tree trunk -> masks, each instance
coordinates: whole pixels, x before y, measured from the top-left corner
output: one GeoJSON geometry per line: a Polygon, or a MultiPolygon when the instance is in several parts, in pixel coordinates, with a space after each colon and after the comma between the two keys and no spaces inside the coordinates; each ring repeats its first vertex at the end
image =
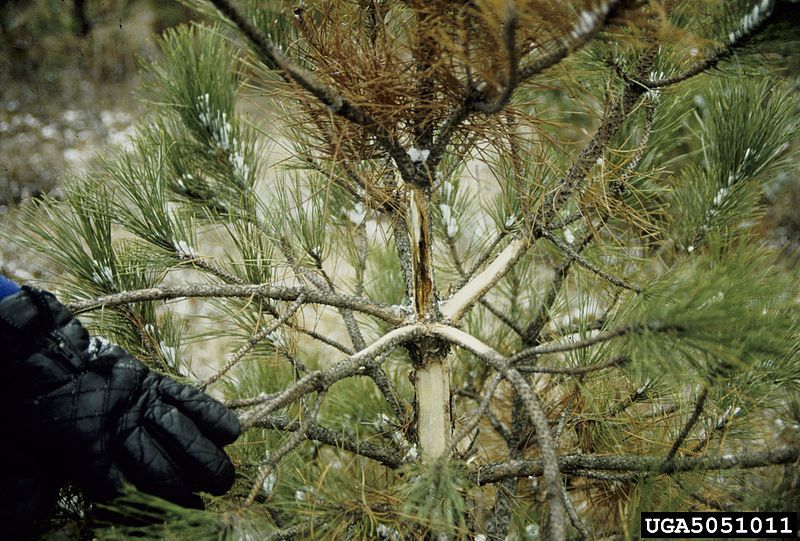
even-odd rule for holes
{"type": "MultiPolygon", "coordinates": [[[[412,353],[415,371],[415,383],[418,443],[421,459],[427,463],[434,461],[446,453],[452,427],[450,405],[450,367],[447,358],[448,347],[437,340],[427,340],[421,344],[417,344],[412,353]]],[[[435,303],[432,258],[430,199],[424,188],[409,184],[407,193],[408,225],[414,283],[413,302],[418,319],[423,321],[439,314],[435,303]]]]}

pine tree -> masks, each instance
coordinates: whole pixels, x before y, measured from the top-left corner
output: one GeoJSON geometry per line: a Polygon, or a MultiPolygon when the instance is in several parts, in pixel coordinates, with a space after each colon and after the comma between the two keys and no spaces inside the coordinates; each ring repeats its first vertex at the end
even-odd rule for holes
{"type": "MultiPolygon", "coordinates": [[[[787,36],[771,0],[704,1],[381,1],[276,2],[192,0],[206,22],[165,32],[162,57],[144,66],[150,109],[128,151],[105,159],[100,172],[66,182],[62,198],[23,208],[19,235],[47,255],[63,276],[59,291],[94,331],[119,342],[154,367],[224,398],[240,414],[245,433],[230,449],[239,470],[235,489],[200,513],[162,505],[170,519],[145,535],[175,538],[264,539],[564,539],[638,535],[638,511],[796,509],[800,431],[800,325],[796,277],[756,235],[764,182],[791,166],[792,142],[798,134],[797,97],[775,68],[787,36]]],[[[101,538],[125,538],[131,530],[115,527],[96,531],[101,538]]],[[[136,509],[143,496],[131,494],[126,504],[136,509]]]]}

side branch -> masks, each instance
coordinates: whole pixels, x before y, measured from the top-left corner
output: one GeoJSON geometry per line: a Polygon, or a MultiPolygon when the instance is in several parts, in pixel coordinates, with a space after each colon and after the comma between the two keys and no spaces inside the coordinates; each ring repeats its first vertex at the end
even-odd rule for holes
{"type": "Polygon", "coordinates": [[[505,276],[530,246],[530,241],[526,235],[520,233],[509,244],[486,268],[471,279],[449,298],[443,302],[440,308],[442,315],[453,323],[457,323],[469,309],[505,276]]]}
{"type": "Polygon", "coordinates": [[[619,0],[603,2],[592,10],[583,11],[574,25],[569,38],[565,40],[564,44],[555,51],[543,56],[524,66],[520,69],[519,76],[520,81],[523,82],[532,77],[557,64],[571,53],[591,40],[597,32],[601,29],[610,10],[617,4],[619,0]]]}
{"type": "Polygon", "coordinates": [[[761,30],[772,11],[774,2],[770,0],[762,0],[754,5],[752,9],[743,19],[743,26],[731,32],[728,36],[728,41],[725,47],[715,50],[705,59],[691,67],[683,73],[672,77],[645,81],[639,83],[650,89],[658,89],[677,84],[714,68],[722,61],[732,56],[737,48],[741,47],[748,39],[761,30]]]}
{"type": "MultiPolygon", "coordinates": [[[[663,469],[663,458],[631,455],[589,455],[579,454],[558,456],[559,468],[562,473],[580,475],[584,472],[602,470],[614,472],[670,474],[693,471],[704,471],[734,469],[750,469],[792,463],[800,459],[800,448],[787,446],[734,455],[730,454],[711,457],[678,457],[663,469]]],[[[543,475],[542,459],[533,460],[518,460],[481,466],[473,475],[475,482],[481,485],[495,483],[508,478],[543,475]]]]}
{"type": "Polygon", "coordinates": [[[239,298],[251,297],[287,301],[295,301],[303,294],[307,304],[318,304],[354,310],[374,316],[396,326],[403,323],[405,315],[401,310],[360,297],[304,288],[262,285],[208,285],[168,286],[128,291],[87,300],[73,302],[66,305],[69,310],[76,314],[106,307],[113,307],[131,303],[186,298],[214,298],[218,297],[239,298]]]}
{"type": "MultiPolygon", "coordinates": [[[[391,469],[400,468],[404,463],[403,459],[391,449],[380,447],[371,443],[354,439],[341,433],[314,423],[308,423],[304,432],[308,439],[327,445],[345,450],[376,461],[391,469]]],[[[287,432],[295,432],[300,428],[300,424],[297,420],[284,416],[267,416],[256,423],[255,427],[277,430],[287,432]]]]}
{"type": "Polygon", "coordinates": [[[543,463],[543,473],[546,483],[547,497],[550,505],[551,519],[551,534],[553,539],[561,540],[565,539],[564,525],[565,511],[560,492],[561,483],[556,451],[556,446],[548,421],[538,397],[526,380],[505,357],[473,336],[454,327],[434,323],[430,328],[433,334],[465,349],[487,362],[513,386],[524,405],[528,416],[535,429],[535,433],[543,463]]]}
{"type": "Polygon", "coordinates": [[[625,281],[601,269],[589,261],[575,250],[570,247],[551,232],[545,229],[541,233],[543,237],[548,239],[571,258],[578,262],[581,266],[603,278],[607,281],[619,287],[633,291],[637,293],[641,293],[641,289],[637,286],[629,284],[625,281]]]}
{"type": "Polygon", "coordinates": [[[510,362],[514,364],[530,358],[537,357],[546,354],[556,353],[576,350],[581,349],[619,337],[630,335],[640,335],[647,331],[659,333],[680,332],[685,329],[676,325],[671,325],[660,322],[647,322],[645,323],[634,323],[617,328],[598,335],[580,340],[559,344],[549,344],[523,349],[509,358],[510,362]]]}
{"type": "Polygon", "coordinates": [[[324,390],[337,381],[355,375],[366,375],[371,367],[378,366],[384,355],[423,332],[424,326],[420,324],[415,324],[392,330],[365,348],[325,370],[317,370],[306,375],[285,390],[273,396],[270,400],[241,416],[240,421],[243,429],[248,429],[254,426],[271,413],[289,404],[311,392],[324,390]]]}

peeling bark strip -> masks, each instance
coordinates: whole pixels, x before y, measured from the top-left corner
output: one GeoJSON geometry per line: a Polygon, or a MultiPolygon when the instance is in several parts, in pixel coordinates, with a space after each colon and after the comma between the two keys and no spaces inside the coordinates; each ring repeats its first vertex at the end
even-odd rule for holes
{"type": "Polygon", "coordinates": [[[419,319],[424,319],[429,313],[429,309],[433,299],[433,277],[430,208],[427,196],[420,187],[412,185],[407,185],[408,209],[408,228],[411,239],[412,268],[414,280],[414,303],[416,313],[419,319]]]}
{"type": "Polygon", "coordinates": [[[454,323],[458,322],[473,305],[477,303],[482,296],[499,282],[510,270],[529,247],[531,242],[524,236],[517,236],[483,271],[473,277],[460,289],[442,304],[442,313],[444,317],[454,323]]]}

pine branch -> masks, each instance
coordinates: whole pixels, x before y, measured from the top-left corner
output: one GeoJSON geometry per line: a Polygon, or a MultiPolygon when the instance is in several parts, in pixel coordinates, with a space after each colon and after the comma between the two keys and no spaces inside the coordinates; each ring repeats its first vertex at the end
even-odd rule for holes
{"type": "Polygon", "coordinates": [[[242,279],[198,256],[177,252],[176,255],[193,266],[199,269],[218,277],[227,282],[239,285],[243,285],[246,283],[242,279]]]}
{"type": "MultiPolygon", "coordinates": [[[[321,260],[317,257],[314,258],[316,263],[317,270],[321,276],[319,276],[310,269],[299,264],[292,252],[291,247],[287,239],[283,236],[279,244],[283,253],[287,260],[296,272],[308,280],[315,287],[319,290],[335,294],[335,286],[333,282],[324,271],[321,260]]],[[[354,348],[358,350],[365,348],[365,343],[359,327],[351,310],[341,307],[337,307],[341,316],[354,348]]]]}
{"type": "Polygon", "coordinates": [[[258,298],[288,301],[295,301],[302,293],[307,304],[318,304],[349,309],[377,317],[393,325],[402,324],[406,315],[399,309],[360,297],[305,288],[276,286],[267,284],[260,285],[207,285],[167,286],[127,291],[86,300],[66,303],[67,308],[76,314],[106,307],[113,307],[131,303],[188,298],[258,298]]]}
{"type": "Polygon", "coordinates": [[[243,429],[247,429],[253,426],[266,416],[279,409],[312,392],[325,390],[335,382],[348,377],[365,374],[371,366],[378,366],[384,359],[386,355],[401,345],[419,336],[424,331],[424,326],[420,324],[414,324],[392,330],[362,350],[327,369],[314,371],[304,376],[289,387],[278,393],[269,401],[243,415],[240,420],[243,429]]]}
{"type": "Polygon", "coordinates": [[[586,10],[581,13],[579,19],[574,24],[571,35],[565,40],[565,44],[555,51],[533,61],[520,69],[519,79],[524,82],[531,78],[556,65],[570,54],[590,41],[604,25],[608,14],[619,2],[619,0],[614,0],[603,2],[592,10],[586,10]]]}
{"type": "Polygon", "coordinates": [[[512,241],[485,269],[476,275],[448,299],[442,302],[440,309],[442,315],[453,323],[457,323],[464,315],[484,294],[495,286],[511,269],[530,246],[527,236],[519,233],[512,241]]]}
{"type": "Polygon", "coordinates": [[[708,395],[708,388],[704,387],[700,395],[697,400],[692,414],[684,426],[676,439],[663,463],[662,468],[668,468],[675,457],[681,446],[702,414],[708,395]]]}
{"type": "MultiPolygon", "coordinates": [[[[564,203],[583,183],[591,168],[601,156],[614,137],[618,134],[623,124],[641,97],[648,90],[643,86],[634,82],[628,82],[623,89],[622,94],[612,101],[593,136],[583,149],[562,180],[557,190],[548,195],[544,203],[544,224],[549,224],[557,210],[563,207],[564,203]]],[[[655,62],[657,49],[652,47],[644,52],[636,68],[636,73],[643,75],[650,71],[655,62]]]]}
{"type": "Polygon", "coordinates": [[[711,432],[704,435],[703,439],[693,446],[690,453],[696,454],[701,453],[706,447],[709,444],[715,433],[722,433],[730,424],[735,417],[738,411],[738,408],[728,408],[717,420],[711,432]]]}
{"type": "Polygon", "coordinates": [[[277,395],[277,393],[262,393],[257,396],[232,400],[224,402],[225,406],[231,409],[239,409],[257,405],[273,400],[277,395]]]}
{"type": "Polygon", "coordinates": [[[550,231],[556,231],[564,228],[576,222],[585,218],[584,212],[579,211],[575,211],[558,222],[554,223],[549,227],[550,231]]]}
{"type": "Polygon", "coordinates": [[[621,290],[617,290],[613,296],[612,300],[606,308],[601,316],[594,320],[587,323],[571,323],[542,335],[538,343],[544,343],[554,341],[567,336],[582,333],[586,333],[591,331],[602,330],[607,320],[609,315],[621,297],[621,290]]]}
{"type": "MultiPolygon", "coordinates": [[[[771,449],[766,449],[738,454],[729,454],[711,457],[678,457],[670,464],[663,467],[663,459],[656,457],[629,455],[592,455],[582,454],[560,455],[558,459],[560,471],[565,474],[585,476],[585,470],[600,471],[612,474],[616,472],[631,475],[630,480],[635,481],[639,479],[641,474],[652,473],[671,475],[686,472],[698,472],[733,469],[750,469],[792,463],[800,459],[800,448],[793,446],[784,446],[771,449]]],[[[511,477],[542,476],[544,471],[542,459],[518,460],[481,466],[472,475],[474,481],[480,485],[492,484],[511,477]]]]}
{"type": "Polygon", "coordinates": [[[630,362],[630,358],[626,356],[618,356],[606,361],[600,362],[585,366],[573,367],[555,367],[533,366],[518,365],[516,368],[523,374],[534,373],[563,374],[568,375],[582,376],[590,373],[604,370],[610,368],[624,366],[630,362]]]}
{"type": "Polygon", "coordinates": [[[633,291],[637,293],[641,293],[641,289],[637,286],[631,285],[622,279],[615,276],[599,268],[577,252],[548,230],[544,229],[541,233],[542,236],[552,242],[560,249],[586,269],[596,274],[611,283],[619,287],[633,291]]]}
{"type": "Polygon", "coordinates": [[[439,324],[430,325],[431,333],[469,351],[489,364],[511,384],[525,407],[528,416],[535,429],[535,433],[544,466],[544,475],[546,483],[547,497],[550,504],[551,522],[551,534],[553,539],[561,540],[565,539],[564,522],[564,507],[560,497],[560,480],[555,443],[551,434],[549,424],[538,397],[522,375],[515,369],[510,361],[490,347],[471,335],[453,327],[439,324]]]}
{"type": "Polygon", "coordinates": [[[354,350],[329,337],[312,330],[297,326],[292,322],[287,322],[288,326],[318,341],[338,350],[339,351],[348,355],[353,355],[354,350]]]}
{"type": "Polygon", "coordinates": [[[695,76],[706,72],[716,67],[720,62],[733,56],[737,49],[741,49],[752,37],[764,29],[767,20],[773,9],[773,0],[760,0],[745,17],[743,21],[743,26],[731,32],[728,37],[728,41],[725,46],[712,52],[708,57],[697,63],[681,74],[667,78],[646,80],[638,83],[649,89],[660,89],[683,82],[695,76]]]}
{"type": "Polygon", "coordinates": [[[683,327],[663,323],[655,322],[634,323],[623,326],[592,337],[563,344],[547,345],[549,344],[524,349],[510,357],[511,364],[516,364],[526,359],[552,353],[571,351],[585,348],[608,341],[615,338],[630,335],[639,335],[647,331],[657,333],[674,333],[684,331],[683,327]]]}
{"type": "MultiPolygon", "coordinates": [[[[314,423],[308,423],[305,429],[307,439],[344,450],[374,460],[391,469],[397,469],[405,463],[402,457],[393,449],[377,446],[371,443],[354,439],[344,434],[319,425],[314,423]]],[[[263,418],[254,425],[256,427],[295,433],[300,427],[300,422],[285,416],[270,416],[263,418]]]]}
{"type": "MultiPolygon", "coordinates": [[[[507,315],[497,308],[489,301],[483,297],[480,300],[481,305],[483,306],[499,320],[507,326],[519,336],[523,336],[521,327],[507,315]]],[[[466,275],[453,237],[448,237],[447,241],[453,261],[457,271],[461,277],[464,283],[466,275]]]]}
{"type": "Polygon", "coordinates": [[[315,526],[315,521],[311,520],[308,520],[300,524],[292,526],[270,534],[266,539],[268,541],[294,541],[313,530],[315,526]]]}

